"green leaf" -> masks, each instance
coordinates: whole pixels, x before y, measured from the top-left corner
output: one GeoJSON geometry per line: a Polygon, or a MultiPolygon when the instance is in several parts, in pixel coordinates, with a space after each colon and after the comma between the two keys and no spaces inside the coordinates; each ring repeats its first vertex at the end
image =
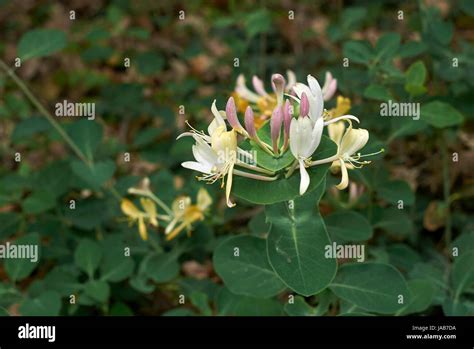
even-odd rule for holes
{"type": "Polygon", "coordinates": [[[136,66],[139,72],[144,75],[152,75],[157,73],[161,71],[163,67],[165,62],[162,56],[157,53],[153,51],[148,52],[137,54],[136,61],[136,66]]]}
{"type": "Polygon", "coordinates": [[[407,282],[408,288],[411,294],[411,302],[398,312],[399,315],[406,315],[415,313],[419,313],[427,309],[431,304],[433,299],[434,293],[434,289],[432,285],[429,281],[421,279],[416,279],[414,280],[410,280],[407,282]]]}
{"type": "Polygon", "coordinates": [[[363,95],[364,97],[377,100],[383,101],[387,101],[393,98],[391,95],[389,90],[385,87],[381,85],[375,84],[371,84],[364,90],[363,95]]]}
{"type": "Polygon", "coordinates": [[[218,293],[216,299],[216,306],[218,311],[218,315],[235,316],[281,316],[283,312],[282,305],[277,301],[273,299],[263,299],[246,296],[235,295],[226,288],[222,288],[218,293]]]}
{"type": "Polygon", "coordinates": [[[74,255],[75,263],[80,269],[88,274],[89,278],[93,277],[95,271],[98,267],[102,258],[102,251],[100,247],[96,242],[89,239],[82,239],[77,247],[74,255]]]}
{"type": "Polygon", "coordinates": [[[457,125],[462,123],[464,119],[463,115],[456,109],[449,104],[444,102],[438,101],[434,101],[423,105],[420,111],[421,115],[421,119],[431,125],[437,128],[443,128],[457,125]]]}
{"type": "Polygon", "coordinates": [[[89,280],[91,281],[87,282],[84,288],[85,295],[86,295],[90,297],[94,300],[98,302],[103,303],[107,302],[110,296],[110,287],[108,283],[104,281],[96,280],[89,280]]]}
{"type": "Polygon", "coordinates": [[[405,304],[411,301],[407,284],[400,272],[390,265],[374,263],[356,263],[352,264],[347,264],[340,267],[337,275],[330,287],[333,292],[339,297],[354,304],[359,307],[366,310],[384,314],[391,314],[396,312],[403,308],[405,304]],[[403,296],[403,304],[399,304],[399,296],[403,296]]]}
{"type": "Polygon", "coordinates": [[[315,316],[316,314],[316,308],[313,307],[308,304],[303,297],[299,296],[295,296],[294,301],[294,303],[292,303],[286,302],[284,308],[285,312],[290,316],[315,316]]]}
{"type": "Polygon", "coordinates": [[[309,296],[316,294],[328,286],[336,272],[336,260],[325,258],[325,246],[331,244],[322,218],[318,210],[317,206],[325,188],[324,182],[315,192],[307,194],[290,202],[279,203],[266,207],[266,215],[272,226],[267,239],[267,252],[271,266],[286,285],[299,294],[309,296]]]}
{"type": "Polygon", "coordinates": [[[25,213],[30,214],[36,214],[44,212],[49,210],[54,207],[56,202],[55,197],[50,191],[40,189],[35,191],[26,198],[22,203],[22,208],[25,213]]]}
{"type": "Polygon", "coordinates": [[[17,52],[18,56],[24,61],[34,58],[50,55],[63,49],[67,43],[67,39],[64,32],[56,29],[36,29],[26,32],[21,38],[18,45],[17,52]]]}
{"type": "Polygon", "coordinates": [[[209,300],[208,296],[204,293],[199,291],[193,291],[190,296],[191,302],[195,307],[199,309],[201,315],[206,316],[211,316],[212,314],[212,310],[209,305],[209,300]]]}
{"type": "Polygon", "coordinates": [[[467,289],[474,284],[474,251],[470,251],[463,254],[455,259],[452,270],[451,275],[452,284],[454,292],[454,300],[457,301],[463,292],[467,289]]]}
{"type": "Polygon", "coordinates": [[[401,37],[399,33],[386,33],[379,38],[376,45],[375,49],[376,53],[375,61],[382,61],[391,60],[395,56],[399,49],[400,45],[401,37]]]}
{"type": "Polygon", "coordinates": [[[5,246],[5,250],[4,253],[7,254],[7,247],[10,252],[10,258],[6,258],[4,261],[4,268],[9,278],[14,282],[20,281],[26,278],[35,270],[39,263],[41,253],[40,248],[40,236],[36,232],[22,236],[13,242],[11,242],[9,247],[5,246]],[[31,254],[37,252],[36,261],[34,255],[28,255],[29,258],[19,258],[19,254],[24,254],[23,247],[28,246],[28,250],[31,254]],[[16,251],[16,258],[12,258],[11,252],[16,251]],[[18,248],[22,247],[22,249],[18,248]]]}
{"type": "Polygon", "coordinates": [[[229,238],[225,240],[216,248],[213,258],[213,264],[217,273],[223,280],[225,284],[233,294],[252,296],[260,298],[268,298],[280,293],[286,287],[272,269],[268,261],[266,254],[266,245],[265,240],[256,237],[243,235],[229,238]]]}
{"type": "Polygon", "coordinates": [[[254,11],[245,16],[245,20],[244,22],[245,28],[247,35],[251,38],[256,35],[262,33],[267,32],[271,29],[272,25],[271,16],[268,10],[264,9],[254,11]]]}
{"type": "Polygon", "coordinates": [[[98,146],[101,142],[103,137],[103,128],[99,123],[92,120],[82,119],[67,126],[67,132],[70,136],[72,140],[89,160],[93,160],[93,156],[98,146]]]}
{"type": "MultiPolygon", "coordinates": [[[[257,164],[262,167],[275,172],[282,170],[286,167],[290,166],[295,159],[290,150],[288,149],[284,154],[277,158],[272,156],[263,150],[260,146],[256,145],[252,141],[252,150],[256,151],[256,156],[257,164]]],[[[257,132],[260,139],[264,142],[268,144],[272,144],[270,126],[270,122],[266,122],[257,132]]],[[[283,137],[280,138],[279,148],[283,145],[283,137]]]]}
{"type": "Polygon", "coordinates": [[[60,296],[57,292],[53,291],[46,291],[38,297],[33,299],[26,299],[20,306],[19,312],[23,316],[58,316],[60,312],[61,306],[61,300],[60,296]]]}
{"type": "Polygon", "coordinates": [[[404,44],[400,46],[399,54],[401,58],[409,58],[414,57],[419,55],[427,50],[427,46],[425,43],[416,41],[411,41],[404,44]]]}
{"type": "Polygon", "coordinates": [[[122,248],[112,248],[108,247],[104,256],[104,261],[101,263],[100,268],[101,275],[100,279],[104,281],[113,282],[118,282],[123,280],[129,277],[133,272],[135,264],[133,260],[130,256],[125,256],[124,252],[122,248]]]}
{"type": "Polygon", "coordinates": [[[417,96],[422,94],[426,92],[426,87],[424,86],[426,79],[427,71],[425,66],[423,62],[419,60],[411,65],[405,73],[405,90],[413,96],[417,96]]]}
{"type": "Polygon", "coordinates": [[[413,192],[407,182],[400,180],[395,180],[393,181],[388,181],[381,184],[377,191],[378,196],[387,202],[395,205],[399,205],[399,200],[402,200],[404,206],[406,205],[410,206],[414,204],[415,200],[415,196],[413,192]]]}
{"type": "Polygon", "coordinates": [[[122,302],[117,302],[119,303],[114,303],[111,308],[109,314],[111,316],[134,316],[133,310],[126,304],[122,302]]]}
{"type": "Polygon", "coordinates": [[[348,59],[357,63],[366,64],[372,59],[374,54],[370,45],[367,41],[359,41],[353,40],[355,41],[349,41],[344,44],[343,49],[343,54],[345,58],[350,58],[348,59]]]}
{"type": "Polygon", "coordinates": [[[146,257],[146,259],[142,268],[147,276],[156,282],[163,283],[168,282],[175,278],[179,274],[180,266],[177,260],[178,256],[176,253],[171,252],[167,253],[157,254],[152,254],[146,257]]]}
{"type": "Polygon", "coordinates": [[[329,233],[332,238],[338,241],[365,241],[371,238],[373,234],[373,230],[368,220],[363,216],[355,211],[347,210],[338,210],[325,217],[325,222],[329,233]]]}
{"type": "Polygon", "coordinates": [[[387,208],[382,211],[381,215],[372,226],[382,229],[396,236],[409,236],[415,232],[415,228],[413,222],[406,212],[400,209],[394,208],[387,208]]]}
{"type": "MultiPolygon", "coordinates": [[[[280,179],[270,182],[261,181],[237,176],[234,176],[233,181],[232,193],[239,197],[252,203],[266,205],[294,199],[300,196],[299,191],[300,178],[299,171],[295,171],[287,180],[282,173],[280,179]]],[[[314,190],[321,184],[330,165],[331,164],[324,164],[322,165],[314,166],[307,169],[310,176],[310,184],[307,191],[308,193],[314,190]]],[[[320,145],[313,156],[313,160],[322,159],[332,156],[337,152],[337,145],[327,137],[323,135],[320,145]]]]}
{"type": "Polygon", "coordinates": [[[81,161],[77,160],[71,162],[71,168],[74,174],[78,176],[81,180],[88,184],[94,190],[99,191],[102,185],[108,180],[112,177],[115,171],[116,167],[115,163],[112,160],[108,159],[103,161],[88,165],[81,161]]]}

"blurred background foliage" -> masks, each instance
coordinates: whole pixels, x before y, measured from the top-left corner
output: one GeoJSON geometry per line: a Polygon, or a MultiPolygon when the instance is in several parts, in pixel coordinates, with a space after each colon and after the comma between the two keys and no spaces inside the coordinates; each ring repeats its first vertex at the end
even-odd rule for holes
{"type": "Polygon", "coordinates": [[[474,315],[474,247],[473,190],[474,145],[472,136],[474,71],[474,3],[468,0],[372,1],[208,1],[21,1],[0,2],[0,56],[31,89],[40,102],[53,114],[56,102],[96,102],[96,122],[67,117],[54,117],[94,167],[87,169],[57,131],[5,73],[0,76],[0,241],[41,242],[41,261],[37,264],[8,260],[0,265],[0,313],[30,315],[138,315],[333,315],[361,311],[357,304],[338,299],[329,289],[314,297],[296,299],[296,307],[285,306],[288,291],[269,298],[229,290],[214,270],[211,257],[218,243],[234,234],[265,236],[269,228],[261,208],[239,201],[236,208],[227,210],[219,186],[206,186],[214,199],[211,213],[191,234],[165,244],[161,227],[150,232],[148,241],[141,240],[135,227],[127,226],[117,199],[126,196],[127,189],[148,175],[155,193],[169,205],[180,194],[194,198],[201,184],[179,164],[190,157],[190,140],[174,141],[189,119],[199,130],[211,121],[210,106],[215,98],[220,109],[234,89],[236,77],[242,72],[249,80],[254,73],[268,82],[272,73],[293,69],[301,82],[309,73],[321,80],[328,69],[338,80],[338,94],[352,99],[352,112],[371,133],[368,149],[387,149],[371,165],[351,173],[354,182],[346,193],[332,190],[338,179],[330,176],[320,209],[333,240],[366,242],[369,260],[393,264],[425,302],[405,313],[474,315]],[[380,103],[387,100],[421,103],[421,120],[380,116],[380,103]],[[40,39],[51,44],[50,51],[31,53],[28,48],[40,39]],[[15,57],[23,57],[21,67],[14,68],[15,57]],[[132,251],[131,258],[122,258],[126,247],[132,251]],[[451,247],[459,247],[459,257],[453,257],[451,247]],[[468,282],[460,285],[459,275],[466,275],[468,282]],[[131,153],[131,162],[123,161],[125,152],[131,153]],[[349,67],[343,67],[343,58],[349,58],[349,67]],[[185,295],[186,303],[181,305],[179,295],[185,295]],[[70,10],[75,10],[75,20],[70,19],[70,10]],[[70,209],[71,200],[75,200],[76,208],[70,209]]]}

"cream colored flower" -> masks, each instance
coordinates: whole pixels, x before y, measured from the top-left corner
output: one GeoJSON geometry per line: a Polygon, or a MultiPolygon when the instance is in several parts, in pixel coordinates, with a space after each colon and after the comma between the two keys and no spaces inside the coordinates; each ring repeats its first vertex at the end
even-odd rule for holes
{"type": "Polygon", "coordinates": [[[148,235],[146,227],[147,222],[153,226],[157,228],[158,224],[156,206],[154,202],[147,198],[141,198],[140,203],[144,211],[139,210],[130,200],[123,198],[121,204],[121,209],[124,214],[128,217],[130,224],[138,223],[138,230],[140,235],[143,240],[148,240],[148,235]]]}
{"type": "Polygon", "coordinates": [[[166,228],[165,230],[166,240],[170,240],[176,237],[185,228],[190,232],[193,223],[203,220],[205,212],[212,203],[212,199],[207,191],[203,188],[201,188],[198,193],[197,198],[197,203],[193,205],[190,197],[186,196],[176,198],[172,204],[173,218],[166,228]]]}

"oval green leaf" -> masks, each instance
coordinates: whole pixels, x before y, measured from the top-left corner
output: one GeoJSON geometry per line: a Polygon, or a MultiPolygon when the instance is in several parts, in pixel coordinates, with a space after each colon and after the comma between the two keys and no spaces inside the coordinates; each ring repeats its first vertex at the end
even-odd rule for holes
{"type": "Polygon", "coordinates": [[[315,192],[307,194],[290,202],[279,203],[266,207],[266,215],[272,226],[267,239],[267,252],[271,266],[286,285],[296,292],[304,296],[310,296],[318,293],[328,286],[334,277],[337,269],[336,260],[325,258],[325,248],[330,242],[323,219],[317,210],[317,206],[325,188],[324,182],[315,192]]]}
{"type": "Polygon", "coordinates": [[[214,266],[217,273],[223,280],[225,284],[233,294],[250,296],[262,298],[268,298],[280,293],[286,287],[283,283],[271,268],[266,255],[266,247],[265,240],[252,236],[244,236],[230,237],[224,241],[216,248],[213,259],[214,266]]]}
{"type": "Polygon", "coordinates": [[[392,314],[403,309],[405,305],[410,303],[411,294],[405,280],[399,271],[392,266],[387,264],[371,263],[355,263],[342,266],[333,282],[330,286],[331,290],[339,297],[354,304],[359,307],[365,310],[384,314],[392,314]],[[400,296],[403,296],[403,303],[398,303],[402,300],[400,296]]]}

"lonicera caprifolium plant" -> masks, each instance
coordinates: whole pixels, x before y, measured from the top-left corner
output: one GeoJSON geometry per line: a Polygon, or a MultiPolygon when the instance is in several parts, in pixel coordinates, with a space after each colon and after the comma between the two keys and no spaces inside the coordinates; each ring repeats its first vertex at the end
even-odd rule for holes
{"type": "Polygon", "coordinates": [[[474,70],[472,36],[474,10],[470,1],[342,2],[300,2],[292,8],[287,1],[266,1],[264,7],[250,2],[155,2],[114,1],[99,3],[85,0],[74,9],[63,3],[14,4],[6,1],[0,7],[0,315],[235,315],[239,316],[436,315],[474,315],[473,145],[472,138],[474,70]],[[37,255],[21,256],[19,246],[36,248],[37,255]]]}

